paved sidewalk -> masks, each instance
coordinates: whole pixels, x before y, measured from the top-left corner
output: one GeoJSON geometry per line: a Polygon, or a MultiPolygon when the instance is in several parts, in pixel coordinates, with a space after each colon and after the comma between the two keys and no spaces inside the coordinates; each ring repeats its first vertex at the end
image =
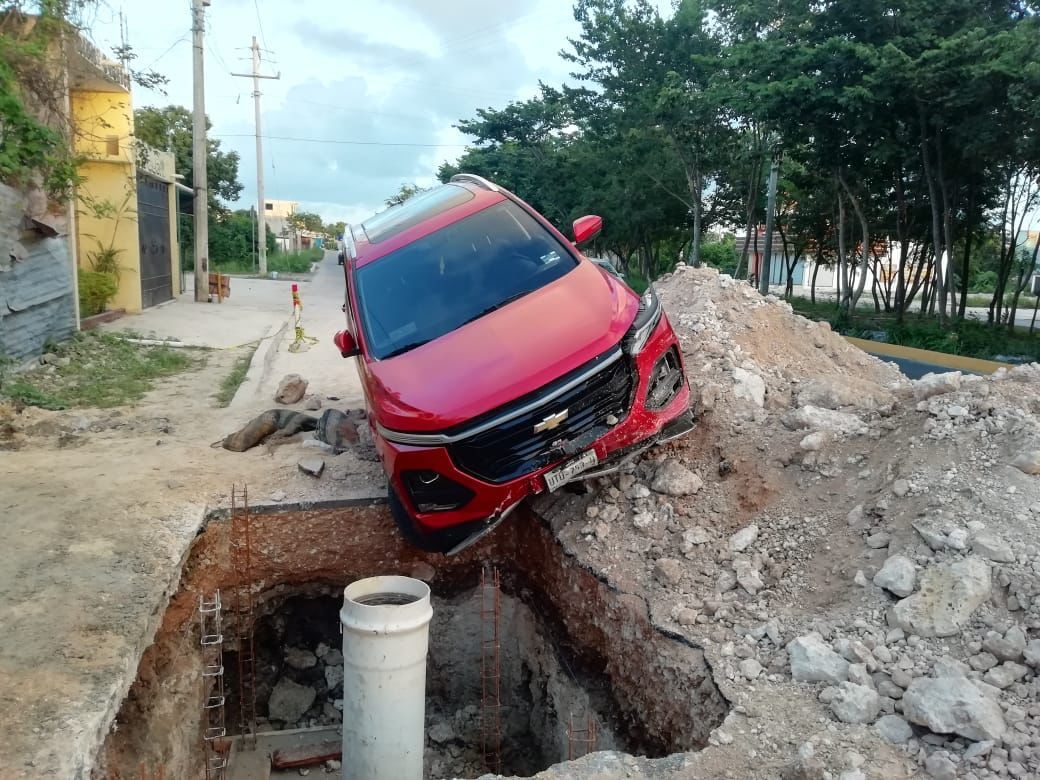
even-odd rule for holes
{"type": "Polygon", "coordinates": [[[295,340],[294,325],[291,315],[284,329],[263,342],[258,349],[246,379],[229,408],[235,417],[245,417],[274,406],[273,398],[279,382],[285,374],[297,373],[309,381],[308,394],[318,394],[329,405],[339,408],[363,405],[363,396],[354,360],[343,360],[332,342],[333,333],[345,327],[345,318],[341,308],[344,301],[345,285],[342,268],[336,262],[336,252],[327,252],[309,284],[300,284],[301,322],[305,338],[297,352],[291,350],[295,340]],[[339,399],[333,402],[327,401],[330,397],[339,399]]]}
{"type": "MultiPolygon", "coordinates": [[[[146,338],[178,341],[188,346],[218,348],[229,348],[261,339],[290,319],[292,314],[291,282],[283,280],[267,280],[235,277],[231,279],[231,296],[218,303],[195,303],[193,295],[193,277],[188,275],[186,285],[188,292],[169,302],[137,314],[128,315],[99,327],[107,332],[130,333],[146,338]]],[[[306,290],[310,282],[299,282],[301,289],[306,290]]]]}

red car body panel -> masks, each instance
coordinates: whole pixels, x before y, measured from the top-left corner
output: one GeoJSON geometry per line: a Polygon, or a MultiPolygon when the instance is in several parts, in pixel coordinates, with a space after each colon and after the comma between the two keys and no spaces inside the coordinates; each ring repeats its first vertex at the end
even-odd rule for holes
{"type": "Polygon", "coordinates": [[[590,262],[582,262],[563,277],[521,299],[403,355],[384,360],[363,359],[370,382],[373,417],[387,429],[412,432],[438,431],[450,428],[535,391],[615,346],[624,336],[638,309],[638,299],[590,262]]]}
{"type": "MultiPolygon", "coordinates": [[[[359,350],[357,365],[366,399],[375,447],[392,486],[421,531],[429,533],[498,516],[525,497],[546,491],[545,473],[565,462],[566,457],[509,482],[489,483],[464,471],[453,462],[448,446],[415,446],[391,440],[393,433],[432,434],[463,427],[467,421],[535,392],[621,344],[641,308],[638,294],[580,254],[566,237],[523,201],[501,190],[465,185],[472,198],[372,244],[362,232],[355,234],[352,262],[346,262],[348,328],[359,350]],[[371,356],[355,314],[359,309],[352,272],[432,233],[504,200],[515,202],[549,231],[579,262],[570,272],[520,299],[403,354],[380,360],[371,356]],[[474,492],[473,498],[458,509],[419,513],[400,475],[410,470],[435,472],[474,492]]],[[[664,313],[640,352],[627,357],[637,377],[627,415],[591,444],[601,461],[656,434],[688,409],[691,394],[686,381],[664,407],[653,411],[645,406],[652,368],[673,348],[681,367],[681,350],[664,313]]]]}
{"type": "MultiPolygon", "coordinates": [[[[388,441],[373,430],[374,441],[385,468],[398,494],[408,501],[407,494],[399,476],[404,470],[429,469],[446,475],[476,492],[475,498],[460,511],[421,513],[408,504],[419,524],[431,530],[446,528],[460,523],[494,516],[528,495],[535,495],[546,491],[544,474],[560,464],[555,463],[529,475],[501,484],[490,484],[462,472],[453,463],[446,447],[413,447],[388,441]]],[[[628,416],[593,445],[600,460],[606,460],[610,454],[651,437],[688,408],[690,400],[689,386],[685,383],[677,396],[665,407],[657,411],[650,411],[641,403],[634,404],[628,416]]],[[[663,317],[644,350],[635,360],[640,376],[635,398],[645,398],[651,367],[661,354],[677,343],[667,318],[663,317]]]]}

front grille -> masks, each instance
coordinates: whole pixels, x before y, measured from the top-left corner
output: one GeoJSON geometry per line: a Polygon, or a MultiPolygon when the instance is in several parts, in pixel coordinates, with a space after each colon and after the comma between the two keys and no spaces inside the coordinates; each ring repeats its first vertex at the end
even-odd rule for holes
{"type": "Polygon", "coordinates": [[[557,460],[585,449],[610,429],[608,418],[612,416],[618,421],[626,416],[633,393],[634,376],[626,357],[622,357],[550,401],[539,404],[538,397],[547,395],[590,369],[588,364],[535,393],[489,413],[483,419],[508,415],[510,411],[534,403],[532,409],[502,424],[449,446],[449,452],[459,468],[475,477],[494,483],[505,482],[535,471],[557,460]],[[535,433],[535,426],[551,415],[558,414],[567,409],[568,417],[553,429],[535,433]]]}

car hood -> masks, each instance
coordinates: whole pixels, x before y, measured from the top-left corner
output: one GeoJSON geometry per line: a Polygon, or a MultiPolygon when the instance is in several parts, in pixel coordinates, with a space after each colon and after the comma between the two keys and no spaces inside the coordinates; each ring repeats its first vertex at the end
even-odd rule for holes
{"type": "Polygon", "coordinates": [[[611,278],[591,263],[583,260],[572,272],[506,306],[422,346],[393,358],[367,363],[373,381],[373,413],[380,424],[389,429],[413,432],[430,432],[450,428],[532,392],[575,369],[619,343],[636,316],[639,298],[620,282],[611,278]]]}

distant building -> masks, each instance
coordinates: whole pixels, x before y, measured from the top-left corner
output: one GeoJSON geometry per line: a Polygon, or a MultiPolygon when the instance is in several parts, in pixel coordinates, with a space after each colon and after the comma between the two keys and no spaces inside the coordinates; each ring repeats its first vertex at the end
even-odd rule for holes
{"type": "Polygon", "coordinates": [[[274,235],[279,249],[286,252],[295,252],[301,249],[301,236],[292,223],[290,218],[297,213],[299,204],[295,201],[273,200],[265,200],[265,217],[266,223],[274,235]]]}

